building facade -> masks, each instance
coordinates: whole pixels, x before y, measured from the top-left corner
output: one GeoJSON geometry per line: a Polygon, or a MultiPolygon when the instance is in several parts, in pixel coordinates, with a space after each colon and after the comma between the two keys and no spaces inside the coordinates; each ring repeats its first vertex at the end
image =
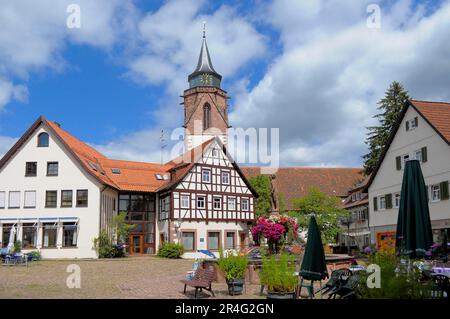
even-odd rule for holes
{"type": "Polygon", "coordinates": [[[30,127],[0,162],[0,239],[2,247],[6,247],[12,242],[21,241],[23,251],[39,250],[44,258],[97,258],[93,240],[103,231],[113,237],[112,221],[118,213],[125,212],[127,223],[135,225],[128,238],[128,253],[133,254],[155,254],[162,242],[176,242],[184,245],[186,259],[201,256],[198,250],[206,249],[217,253],[220,247],[227,249],[237,249],[249,244],[249,228],[254,220],[254,200],[257,195],[238,166],[226,151],[228,120],[227,94],[220,86],[222,77],[213,69],[206,41],[204,36],[197,69],[188,77],[190,88],[184,92],[185,136],[186,153],[165,164],[145,163],[110,159],[67,132],[57,123],[41,117],[30,127]]]}
{"type": "Polygon", "coordinates": [[[404,163],[412,158],[420,161],[423,174],[428,191],[429,207],[435,243],[441,241],[442,229],[450,229],[450,207],[449,192],[450,170],[450,103],[443,103],[419,101],[412,100],[405,106],[391,135],[388,143],[374,172],[371,176],[365,188],[369,195],[369,223],[371,231],[371,240],[381,249],[393,249],[395,242],[395,234],[400,202],[401,185],[403,176],[404,163]]]}
{"type": "Polygon", "coordinates": [[[348,211],[348,217],[341,221],[342,232],[339,236],[337,243],[341,249],[346,251],[354,249],[361,250],[371,244],[370,230],[369,225],[368,198],[368,194],[363,192],[364,183],[361,183],[350,189],[347,198],[343,199],[342,207],[348,211]]]}

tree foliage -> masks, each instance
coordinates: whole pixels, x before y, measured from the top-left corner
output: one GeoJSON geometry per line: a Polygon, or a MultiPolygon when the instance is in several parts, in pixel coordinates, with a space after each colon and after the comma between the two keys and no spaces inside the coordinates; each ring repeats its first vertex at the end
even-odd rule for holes
{"type": "Polygon", "coordinates": [[[368,130],[367,137],[365,143],[368,145],[369,153],[363,156],[364,162],[364,171],[365,175],[370,175],[374,170],[378,162],[382,152],[388,141],[390,134],[396,123],[399,115],[402,109],[409,98],[408,93],[400,83],[394,81],[387,90],[384,97],[378,103],[378,110],[381,112],[374,116],[379,122],[379,126],[372,126],[367,128],[368,130]]]}
{"type": "Polygon", "coordinates": [[[340,204],[341,200],[337,197],[328,195],[322,192],[318,188],[310,187],[308,196],[299,198],[293,200],[293,207],[296,211],[289,212],[291,216],[297,217],[300,230],[303,231],[307,231],[311,214],[315,214],[318,226],[320,230],[323,243],[334,243],[337,236],[342,230],[339,224],[340,220],[347,217],[348,213],[347,210],[340,208],[340,204]]]}
{"type": "Polygon", "coordinates": [[[253,188],[255,189],[259,196],[256,200],[255,211],[257,218],[264,216],[269,216],[269,212],[272,208],[272,189],[271,184],[270,177],[266,175],[260,175],[249,178],[249,181],[253,188]]]}

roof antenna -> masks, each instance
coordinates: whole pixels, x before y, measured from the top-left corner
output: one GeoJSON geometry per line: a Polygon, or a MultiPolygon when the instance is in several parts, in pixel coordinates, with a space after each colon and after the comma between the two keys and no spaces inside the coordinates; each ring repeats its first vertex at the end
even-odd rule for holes
{"type": "Polygon", "coordinates": [[[203,38],[206,38],[206,21],[203,21],[203,38]]]}

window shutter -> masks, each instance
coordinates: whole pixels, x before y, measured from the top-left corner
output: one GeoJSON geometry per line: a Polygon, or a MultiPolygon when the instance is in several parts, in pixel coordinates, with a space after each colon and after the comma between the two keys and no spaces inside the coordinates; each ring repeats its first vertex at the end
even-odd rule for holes
{"type": "Polygon", "coordinates": [[[423,147],[421,150],[422,154],[422,161],[423,163],[427,162],[427,147],[423,147]]]}
{"type": "Polygon", "coordinates": [[[418,127],[418,117],[416,117],[414,118],[415,126],[416,127],[418,127]]]}
{"type": "Polygon", "coordinates": [[[405,122],[406,126],[406,131],[409,131],[409,121],[407,121],[405,122]]]}
{"type": "Polygon", "coordinates": [[[6,197],[5,192],[0,192],[0,208],[5,208],[6,197]]]}
{"type": "Polygon", "coordinates": [[[402,157],[398,156],[396,158],[396,168],[397,170],[401,170],[401,158],[402,157]]]}
{"type": "Polygon", "coordinates": [[[377,211],[378,209],[378,197],[374,197],[373,199],[374,211],[377,211]]]}
{"type": "Polygon", "coordinates": [[[386,205],[386,209],[391,209],[393,205],[392,204],[392,194],[387,194],[385,195],[386,205]]]}
{"type": "Polygon", "coordinates": [[[449,198],[449,182],[447,181],[440,183],[441,195],[441,200],[448,200],[449,198]]]}

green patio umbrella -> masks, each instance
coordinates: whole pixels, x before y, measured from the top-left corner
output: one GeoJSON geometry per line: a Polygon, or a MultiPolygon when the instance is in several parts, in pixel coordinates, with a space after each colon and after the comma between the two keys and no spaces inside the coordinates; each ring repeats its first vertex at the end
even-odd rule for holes
{"type": "Polygon", "coordinates": [[[433,243],[433,238],[428,203],[427,188],[425,184],[420,165],[419,160],[411,160],[406,162],[404,171],[401,194],[401,198],[397,223],[396,242],[397,251],[402,255],[408,256],[412,258],[423,257],[428,249],[429,250],[433,243]]]}
{"type": "Polygon", "coordinates": [[[328,275],[325,259],[324,249],[322,243],[320,232],[315,218],[313,215],[310,220],[308,231],[306,248],[301,266],[300,273],[303,279],[308,280],[315,281],[319,281],[325,279],[328,275]]]}

